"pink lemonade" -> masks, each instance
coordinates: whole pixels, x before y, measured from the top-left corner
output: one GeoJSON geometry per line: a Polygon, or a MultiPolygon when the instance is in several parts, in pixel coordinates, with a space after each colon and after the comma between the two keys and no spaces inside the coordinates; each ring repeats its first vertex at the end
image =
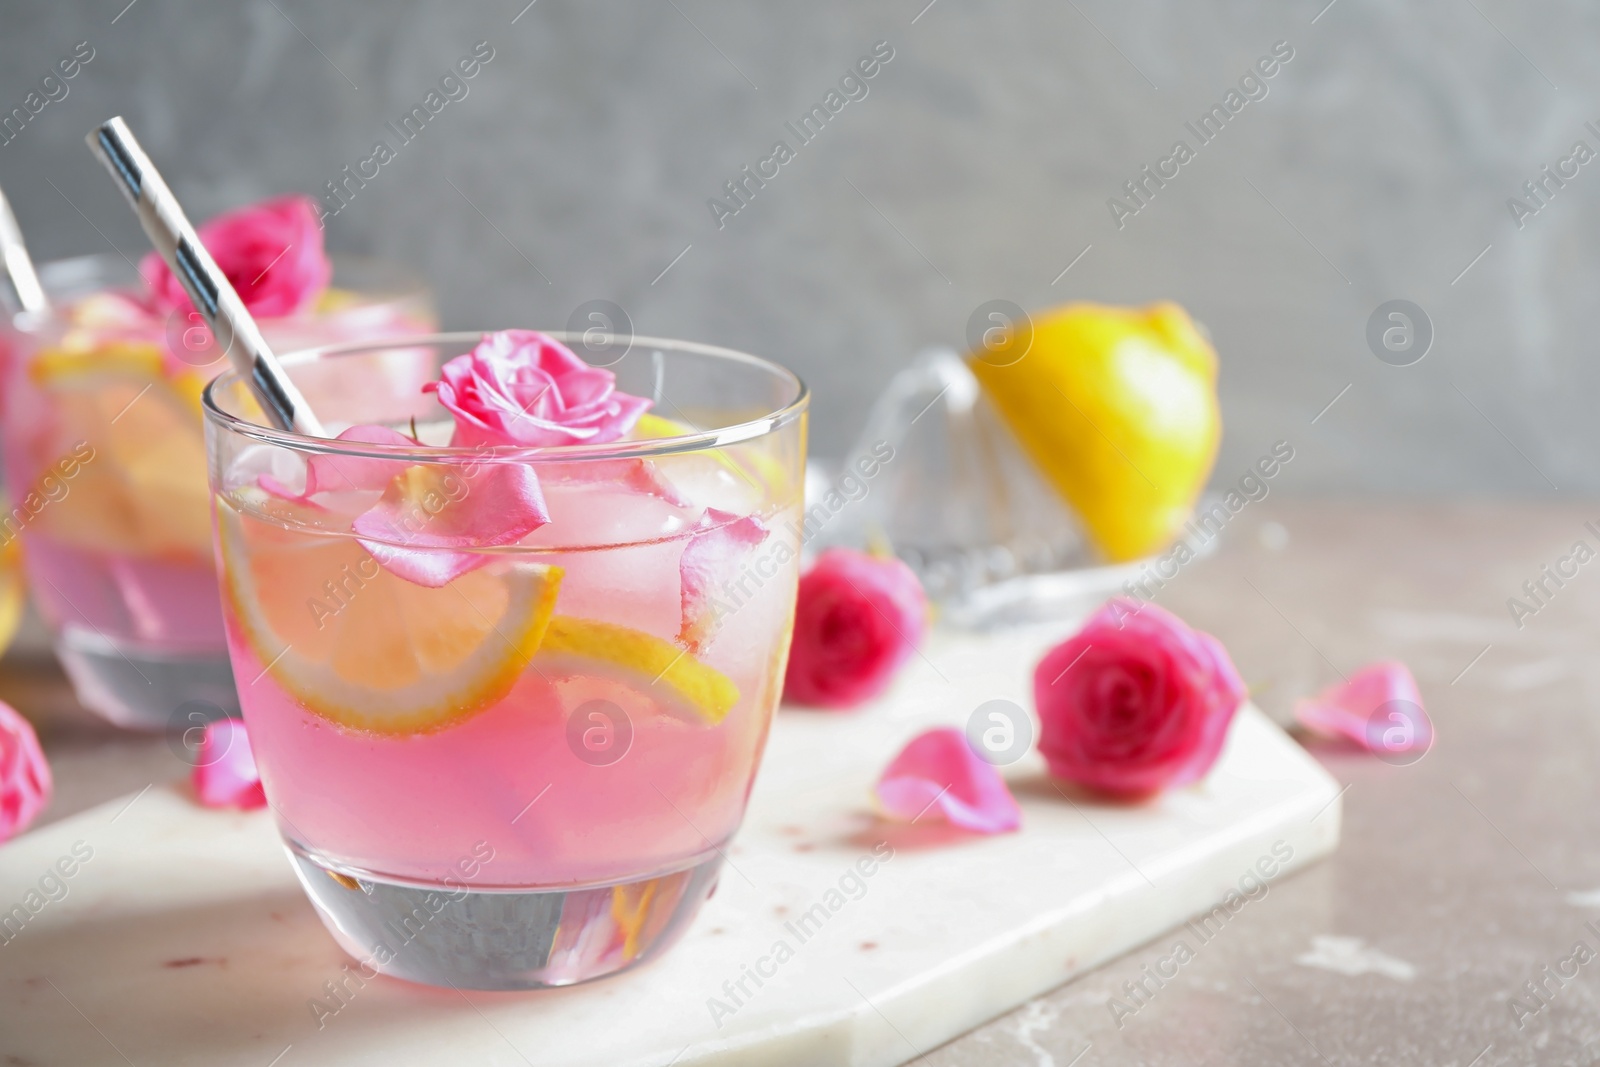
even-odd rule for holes
{"type": "MultiPolygon", "coordinates": [[[[398,417],[332,443],[249,429],[210,413],[216,538],[227,638],[245,721],[264,786],[302,881],[340,943],[358,959],[399,977],[487,989],[567,984],[625,968],[669,943],[709,892],[743,813],[783,682],[798,576],[804,391],[787,373],[742,356],[753,366],[733,368],[776,397],[741,401],[730,421],[790,408],[732,444],[707,446],[687,424],[652,415],[592,459],[579,448],[502,454],[442,449],[453,431],[430,396],[395,397],[398,417]],[[542,522],[512,538],[496,535],[530,477],[540,489],[542,522]]],[[[715,365],[721,350],[656,353],[667,387],[689,395],[696,376],[674,382],[674,359],[715,365]]],[[[243,390],[229,375],[210,391],[208,404],[231,414],[243,390]]],[[[438,360],[471,344],[466,337],[453,348],[434,338],[438,360]]]]}
{"type": "MultiPolygon", "coordinates": [[[[728,679],[739,697],[713,725],[668,681],[630,663],[535,652],[502,695],[444,727],[394,735],[344,728],[290,695],[262,660],[282,649],[254,649],[231,603],[227,611],[229,638],[242,704],[264,783],[287,833],[332,867],[404,881],[441,882],[480,838],[494,850],[474,886],[556,886],[601,883],[689,867],[724,845],[739,823],[782,680],[797,562],[770,540],[754,550],[768,577],[743,583],[750,595],[693,662],[728,679]],[[594,701],[598,708],[571,727],[572,718],[594,701]]],[[[464,577],[481,587],[523,572],[561,571],[554,616],[616,626],[672,647],[681,627],[680,560],[703,507],[678,507],[638,491],[598,484],[547,489],[551,523],[514,552],[498,552],[491,564],[464,577]]],[[[313,581],[291,608],[311,618],[316,604],[354,614],[370,598],[391,612],[394,578],[361,564],[362,550],[346,535],[286,530],[284,540],[308,541],[305,552],[339,561],[332,594],[313,581]]],[[[447,611],[467,603],[452,586],[413,592],[447,611]]],[[[759,561],[730,559],[727,580],[733,584],[759,561]]],[[[782,532],[794,516],[768,510],[763,523],[782,532]]],[[[334,650],[296,643],[293,654],[332,658],[334,650]]],[[[485,639],[509,653],[510,645],[491,629],[485,639]]],[[[414,623],[390,614],[386,631],[414,623]]],[[[398,634],[367,632],[373,644],[398,634]]],[[[351,617],[351,625],[370,626],[377,620],[351,617]]]]}
{"type": "MultiPolygon", "coordinates": [[[[0,518],[3,540],[22,538],[31,590],[84,703],[122,725],[161,729],[187,700],[229,709],[235,702],[226,664],[211,539],[200,391],[227,363],[198,325],[156,315],[129,292],[93,286],[87,294],[60,293],[47,321],[8,334],[0,427],[11,510],[0,518]]],[[[330,288],[314,311],[260,323],[273,346],[308,346],[419,333],[432,326],[426,296],[368,297],[330,288]]]]}

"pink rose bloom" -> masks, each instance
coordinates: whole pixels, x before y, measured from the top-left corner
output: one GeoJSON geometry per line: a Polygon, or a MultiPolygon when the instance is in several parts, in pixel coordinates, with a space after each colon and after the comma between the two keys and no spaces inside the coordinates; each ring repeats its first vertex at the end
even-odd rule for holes
{"type": "Polygon", "coordinates": [[[850,549],[836,548],[825,551],[799,582],[793,637],[784,688],[785,698],[804,704],[835,708],[858,705],[882,693],[924,637],[928,612],[925,595],[915,574],[899,559],[873,557],[850,549]]]}
{"type": "Polygon", "coordinates": [[[1295,718],[1310,730],[1329,737],[1343,737],[1380,756],[1426,751],[1433,743],[1433,729],[1415,679],[1405,665],[1393,660],[1366,665],[1344,682],[1335,683],[1313,697],[1296,702],[1295,718]]]}
{"type": "MultiPolygon", "coordinates": [[[[322,231],[313,199],[297,195],[272,199],[218,216],[198,228],[198,236],[253,316],[263,318],[286,317],[308,309],[329,286],[333,269],[324,249],[322,231]]],[[[194,307],[180,283],[157,253],[149,253],[141,260],[139,270],[149,290],[152,307],[160,314],[194,307]]]]}
{"type": "Polygon", "coordinates": [[[1247,692],[1224,647],[1212,636],[1193,630],[1172,614],[1152,604],[1117,597],[1098,611],[1078,633],[1053,649],[1040,661],[1034,676],[1035,706],[1041,722],[1039,749],[1054,776],[1115,796],[1134,798],[1198,780],[1207,773],[1220,753],[1231,721],[1247,692]]]}
{"type": "Polygon", "coordinates": [[[32,725],[9,705],[0,701],[0,841],[5,841],[26,829],[47,805],[53,790],[53,778],[32,725]]]}
{"type": "Polygon", "coordinates": [[[875,788],[876,796],[886,816],[901,822],[944,822],[961,829],[981,833],[999,833],[1018,829],[1021,821],[1020,809],[997,768],[973,752],[963,731],[948,727],[926,731],[909,742],[884,771],[875,788]]]}
{"type": "Polygon", "coordinates": [[[267,804],[245,725],[241,720],[221,719],[207,724],[192,771],[192,780],[201,803],[208,807],[235,807],[247,810],[263,807],[267,804]]]}
{"type": "Polygon", "coordinates": [[[473,351],[450,360],[441,370],[441,381],[424,386],[424,391],[436,392],[440,403],[454,414],[456,422],[453,445],[465,447],[485,445],[552,446],[616,441],[628,433],[652,402],[617,391],[613,372],[590,366],[560,343],[534,330],[508,330],[486,335],[473,351]]]}

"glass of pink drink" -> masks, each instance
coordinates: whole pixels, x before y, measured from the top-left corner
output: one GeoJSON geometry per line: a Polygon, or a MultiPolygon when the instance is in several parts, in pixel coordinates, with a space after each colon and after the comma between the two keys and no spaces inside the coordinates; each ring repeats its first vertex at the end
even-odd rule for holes
{"type": "MultiPolygon", "coordinates": [[[[327,926],[363,970],[464,988],[517,989],[571,984],[631,967],[668,946],[714,888],[727,843],[739,825],[783,682],[796,590],[807,393],[794,374],[751,356],[701,345],[643,338],[595,347],[592,337],[510,331],[548,354],[564,340],[605,366],[553,381],[562,398],[551,404],[524,362],[507,433],[478,434],[432,392],[393,388],[394,347],[346,346],[284,357],[292,381],[335,366],[368,383],[361,427],[335,396],[313,403],[334,441],[269,429],[232,371],[211,384],[205,402],[223,609],[240,701],[263,782],[297,873],[327,926]],[[633,406],[609,436],[559,446],[515,441],[523,413],[561,419],[599,395],[633,406]]],[[[437,370],[460,365],[480,335],[448,334],[406,342],[437,370]]]]}
{"type": "MultiPolygon", "coordinates": [[[[81,702],[120,726],[156,731],[238,711],[228,663],[213,564],[200,392],[228,364],[193,311],[165,312],[149,307],[137,274],[118,256],[94,256],[45,264],[40,273],[53,305],[43,316],[21,316],[0,326],[0,440],[12,510],[0,517],[0,543],[21,538],[30,588],[81,702]]],[[[427,289],[395,267],[367,260],[340,260],[332,283],[305,311],[258,319],[272,346],[303,347],[427,332],[435,325],[427,289]]],[[[325,391],[343,385],[323,379],[311,385],[325,391]]]]}

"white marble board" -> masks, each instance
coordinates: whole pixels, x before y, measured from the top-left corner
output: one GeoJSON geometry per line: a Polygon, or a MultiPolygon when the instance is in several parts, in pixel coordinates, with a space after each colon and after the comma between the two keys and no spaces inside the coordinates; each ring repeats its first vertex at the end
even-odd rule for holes
{"type": "Polygon", "coordinates": [[[279,845],[269,814],[204,811],[181,784],[163,785],[60,822],[0,847],[0,911],[21,902],[62,857],[93,850],[49,901],[0,947],[0,1062],[10,1065],[191,1065],[391,1067],[431,1064],[645,1067],[736,1064],[877,1067],[899,1064],[1211,908],[1277,848],[1276,878],[1333,850],[1342,817],[1336,782],[1255,708],[1242,709],[1220,763],[1204,783],[1136,807],[1062,799],[1031,755],[1006,771],[1025,813],[1021,832],[990,838],[954,837],[920,826],[896,830],[873,819],[868,788],[901,743],[927,726],[962,722],[981,701],[1002,696],[1027,705],[1030,668],[1057,628],[979,637],[937,633],[887,698],[853,715],[785,710],[778,719],[746,820],[716,894],[675,950],[634,973],[573,989],[521,994],[458,993],[379,978],[351,990],[337,1014],[319,1016],[311,1007],[348,961],[316,920],[279,845]],[[856,862],[887,838],[895,852],[802,943],[786,925],[827,897],[856,862]],[[711,1004],[781,940],[795,951],[728,1013],[711,1004]]]}

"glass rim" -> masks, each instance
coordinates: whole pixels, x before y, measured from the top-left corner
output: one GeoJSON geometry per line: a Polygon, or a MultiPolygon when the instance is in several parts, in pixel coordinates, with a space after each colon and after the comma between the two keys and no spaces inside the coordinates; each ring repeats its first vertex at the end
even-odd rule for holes
{"type": "MultiPolygon", "coordinates": [[[[222,410],[215,397],[217,389],[231,387],[242,379],[237,368],[229,366],[205,385],[201,399],[206,425],[265,444],[286,448],[299,453],[373,459],[404,459],[412,462],[454,464],[464,462],[568,462],[641,458],[712,449],[766,436],[796,421],[809,407],[810,391],[801,377],[780,363],[734,349],[697,342],[631,335],[629,345],[688,352],[732,361],[772,373],[792,386],[793,396],[783,405],[754,418],[686,434],[642,440],[548,446],[499,445],[481,446],[387,445],[319,438],[254,422],[222,410]]],[[[298,350],[279,356],[279,362],[287,369],[339,356],[431,345],[478,344],[488,330],[446,332],[342,343],[298,350]]],[[[562,343],[584,339],[585,331],[538,331],[562,343]]]]}
{"type": "MultiPolygon", "coordinates": [[[[364,305],[384,304],[418,297],[433,298],[431,287],[424,277],[404,261],[380,256],[357,253],[327,252],[336,277],[341,267],[352,269],[376,269],[388,275],[393,284],[387,290],[376,292],[356,290],[364,305]]],[[[115,252],[93,252],[58,257],[38,262],[37,269],[47,295],[61,299],[61,275],[69,275],[74,283],[87,279],[93,274],[125,274],[130,285],[140,278],[138,266],[115,252]]],[[[91,286],[69,296],[69,302],[103,289],[120,290],[121,284],[91,286]]],[[[51,306],[35,316],[45,319],[57,318],[62,306],[52,301],[51,306]]],[[[269,321],[282,321],[296,316],[274,316],[269,321]]]]}

